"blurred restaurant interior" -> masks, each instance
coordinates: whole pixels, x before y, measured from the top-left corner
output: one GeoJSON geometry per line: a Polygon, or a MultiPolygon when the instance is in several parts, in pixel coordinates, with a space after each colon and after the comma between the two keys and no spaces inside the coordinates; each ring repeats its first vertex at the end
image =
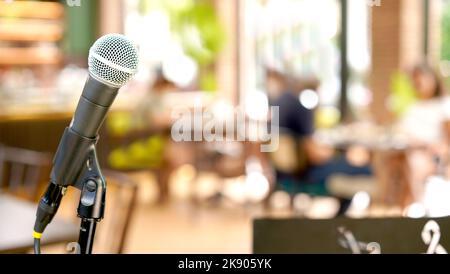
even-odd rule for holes
{"type": "MultiPolygon", "coordinates": [[[[351,219],[400,217],[414,218],[450,216],[450,109],[450,4],[449,0],[114,0],[46,1],[0,0],[0,209],[10,222],[22,226],[12,231],[0,223],[0,253],[31,253],[30,245],[19,240],[31,236],[36,206],[48,183],[53,157],[65,128],[69,125],[87,77],[89,49],[98,38],[109,33],[123,33],[138,46],[140,57],[139,72],[121,91],[101,129],[97,152],[108,186],[105,219],[99,224],[94,252],[102,253],[253,253],[252,220],[262,217],[281,218],[291,217],[318,220],[346,217],[351,219]],[[243,110],[246,138],[202,138],[194,140],[175,140],[174,133],[180,111],[198,108],[208,113],[215,122],[235,121],[238,109],[243,110]],[[267,138],[259,138],[258,125],[276,121],[276,150],[262,151],[267,138]],[[278,109],[278,122],[274,118],[274,110],[278,109]]],[[[68,189],[42,253],[67,253],[66,243],[76,241],[79,222],[76,212],[80,193],[75,189],[68,189]]],[[[194,125],[191,132],[203,131],[194,125]]]]}

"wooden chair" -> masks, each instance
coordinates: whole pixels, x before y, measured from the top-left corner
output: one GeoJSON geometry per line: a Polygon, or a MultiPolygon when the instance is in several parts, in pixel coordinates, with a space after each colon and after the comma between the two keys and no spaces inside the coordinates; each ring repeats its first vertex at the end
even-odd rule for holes
{"type": "Polygon", "coordinates": [[[137,193],[138,187],[136,183],[129,178],[126,174],[113,171],[103,171],[107,181],[107,190],[105,216],[104,220],[99,224],[96,236],[96,241],[94,247],[94,253],[121,254],[125,251],[125,247],[132,217],[135,209],[137,198],[137,193]]]}
{"type": "Polygon", "coordinates": [[[278,142],[279,144],[278,149],[270,154],[270,157],[275,169],[282,172],[290,174],[298,173],[302,169],[305,167],[306,158],[305,158],[298,140],[297,140],[289,134],[285,133],[280,133],[278,142]]]}
{"type": "Polygon", "coordinates": [[[0,146],[0,185],[1,189],[9,194],[31,201],[37,201],[42,193],[40,188],[48,182],[52,159],[50,154],[32,151],[24,149],[0,146]]]}
{"type": "Polygon", "coordinates": [[[410,167],[408,163],[407,154],[407,150],[392,150],[384,151],[380,150],[375,152],[374,163],[379,190],[377,202],[384,205],[405,209],[413,200],[411,185],[410,167]]]}
{"type": "Polygon", "coordinates": [[[306,192],[310,191],[301,188],[306,185],[301,182],[301,175],[307,167],[307,162],[306,153],[304,150],[300,140],[296,138],[286,130],[281,130],[278,140],[278,149],[275,151],[270,153],[269,157],[277,177],[281,174],[288,174],[293,178],[286,180],[280,180],[280,178],[276,178],[276,188],[280,188],[292,194],[296,194],[299,192],[306,192]]]}

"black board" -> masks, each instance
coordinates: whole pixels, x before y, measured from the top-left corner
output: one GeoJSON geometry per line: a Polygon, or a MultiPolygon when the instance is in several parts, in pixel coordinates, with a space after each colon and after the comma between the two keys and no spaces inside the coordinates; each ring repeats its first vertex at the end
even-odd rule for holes
{"type": "Polygon", "coordinates": [[[253,221],[253,253],[258,254],[368,254],[374,253],[389,254],[413,254],[442,253],[450,251],[450,218],[422,219],[391,218],[387,219],[349,219],[343,218],[328,220],[311,220],[295,219],[258,219],[253,221]]]}

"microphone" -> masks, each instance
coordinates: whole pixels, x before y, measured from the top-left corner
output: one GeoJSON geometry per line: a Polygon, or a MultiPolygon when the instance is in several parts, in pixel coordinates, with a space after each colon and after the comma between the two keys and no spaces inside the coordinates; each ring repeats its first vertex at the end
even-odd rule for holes
{"type": "MultiPolygon", "coordinates": [[[[51,222],[57,211],[68,186],[75,186],[81,190],[82,186],[78,182],[87,165],[89,170],[94,166],[98,167],[97,160],[89,157],[88,152],[93,151],[95,157],[95,145],[98,140],[98,133],[114,100],[118,94],[120,88],[124,85],[136,74],[139,60],[137,47],[131,41],[121,34],[109,34],[100,38],[94,43],[89,52],[88,64],[89,68],[89,75],[74,115],[69,127],[65,130],[54,158],[49,185],[41,199],[37,210],[33,236],[36,239],[40,239],[47,225],[51,222]]],[[[97,216],[102,216],[104,212],[100,212],[97,216]]]]}
{"type": "Polygon", "coordinates": [[[111,34],[102,37],[96,41],[89,51],[89,76],[71,124],[71,129],[83,136],[89,138],[95,138],[98,134],[98,132],[110,107],[118,94],[118,90],[130,80],[137,71],[138,63],[138,53],[137,49],[132,42],[122,35],[116,34],[111,34]]]}

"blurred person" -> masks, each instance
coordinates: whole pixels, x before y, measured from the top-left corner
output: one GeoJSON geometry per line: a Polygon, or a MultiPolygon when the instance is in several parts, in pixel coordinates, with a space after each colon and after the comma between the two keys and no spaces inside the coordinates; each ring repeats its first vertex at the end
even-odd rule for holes
{"type": "Polygon", "coordinates": [[[417,101],[410,106],[398,123],[399,128],[403,133],[408,134],[411,144],[418,146],[433,146],[445,140],[444,124],[450,117],[449,100],[445,93],[444,89],[438,74],[428,65],[422,64],[414,67],[411,72],[410,76],[416,95],[417,101]]]}
{"type": "MultiPolygon", "coordinates": [[[[331,176],[337,174],[342,174],[351,176],[372,175],[371,169],[368,165],[368,161],[358,162],[350,162],[348,157],[338,155],[332,147],[322,144],[316,141],[313,136],[315,132],[314,117],[314,110],[308,108],[303,105],[299,98],[299,92],[306,90],[316,90],[318,85],[317,80],[301,81],[300,85],[293,89],[295,80],[275,70],[268,70],[266,76],[266,83],[270,104],[279,107],[279,121],[280,133],[290,136],[296,144],[297,151],[294,153],[299,155],[295,173],[289,172],[277,171],[277,181],[289,181],[311,186],[312,185],[325,187],[326,183],[331,176]]],[[[341,199],[341,207],[337,215],[344,214],[351,201],[345,199],[341,199]]],[[[353,159],[355,154],[361,155],[361,148],[350,148],[348,153],[353,159]]],[[[288,157],[287,154],[282,157],[288,157]]]]}
{"type": "Polygon", "coordinates": [[[450,99],[445,93],[444,87],[438,73],[427,64],[421,64],[414,67],[410,73],[410,77],[417,97],[417,101],[411,105],[404,115],[398,122],[397,126],[400,131],[407,136],[410,148],[408,152],[408,162],[410,167],[411,183],[413,199],[419,203],[423,198],[424,188],[427,178],[442,171],[440,168],[444,166],[448,161],[449,130],[450,112],[450,99]]]}

